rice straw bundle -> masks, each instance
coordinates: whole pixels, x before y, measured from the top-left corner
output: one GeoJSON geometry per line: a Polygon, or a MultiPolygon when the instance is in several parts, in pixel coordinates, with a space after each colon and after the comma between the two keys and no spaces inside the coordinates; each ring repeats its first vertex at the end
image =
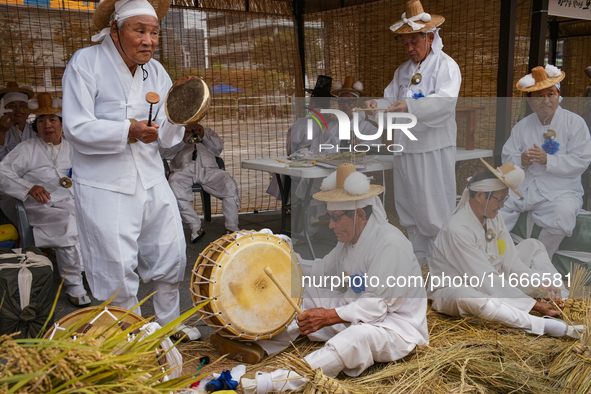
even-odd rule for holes
{"type": "MultiPolygon", "coordinates": [[[[115,330],[109,335],[103,335],[109,328],[92,335],[81,335],[74,338],[70,337],[71,331],[56,335],[56,339],[23,339],[15,340],[8,336],[0,336],[0,358],[5,360],[0,366],[0,392],[13,393],[119,393],[123,392],[146,393],[168,393],[181,391],[189,384],[201,378],[190,375],[169,380],[165,377],[171,372],[157,362],[167,354],[160,351],[160,344],[174,332],[181,323],[195,313],[203,305],[198,305],[153,333],[144,337],[131,335],[142,323],[134,324],[124,330],[115,330]]],[[[75,324],[80,327],[90,322],[96,315],[90,314],[75,324]]],[[[100,308],[104,308],[112,300],[108,300],[100,308]]]]}
{"type": "Polygon", "coordinates": [[[329,377],[323,374],[321,368],[314,370],[307,362],[307,361],[291,353],[287,353],[281,357],[278,361],[288,366],[288,369],[292,370],[301,376],[308,379],[308,380],[303,389],[304,394],[347,394],[360,393],[367,392],[361,387],[355,387],[355,386],[329,377]]]}
{"type": "Polygon", "coordinates": [[[591,293],[589,289],[586,285],[591,278],[591,271],[588,270],[579,265],[574,265],[571,261],[571,267],[570,271],[571,277],[570,298],[565,301],[563,310],[562,311],[564,320],[571,323],[581,323],[586,320],[587,312],[591,305],[590,301],[591,293]]]}

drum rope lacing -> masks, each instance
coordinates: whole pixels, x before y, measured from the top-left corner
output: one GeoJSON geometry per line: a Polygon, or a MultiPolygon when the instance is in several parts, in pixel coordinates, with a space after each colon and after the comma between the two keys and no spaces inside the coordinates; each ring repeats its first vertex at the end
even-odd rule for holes
{"type": "MultiPolygon", "coordinates": [[[[111,313],[108,309],[108,307],[105,307],[89,324],[92,326],[102,315],[106,313],[112,317],[115,321],[119,321],[119,319],[111,313]]],[[[53,339],[54,336],[57,330],[67,331],[66,330],[67,328],[60,327],[57,322],[54,325],[54,330],[51,334],[49,338],[49,339],[53,339]]],[[[130,342],[135,338],[135,334],[129,333],[127,335],[127,341],[130,342]]],[[[72,335],[72,337],[75,341],[77,339],[77,335],[72,335]]]]}

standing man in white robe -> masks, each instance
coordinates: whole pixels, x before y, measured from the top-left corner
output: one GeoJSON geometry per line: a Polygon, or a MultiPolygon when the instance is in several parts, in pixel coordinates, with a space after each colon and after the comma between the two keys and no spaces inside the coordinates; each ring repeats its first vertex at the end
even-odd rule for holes
{"type": "MultiPolygon", "coordinates": [[[[252,354],[254,347],[271,355],[284,350],[301,334],[314,341],[326,342],[325,346],[309,354],[304,359],[315,369],[320,367],[325,375],[335,378],[341,371],[350,376],[358,376],[376,362],[391,362],[403,358],[418,346],[428,344],[428,333],[426,317],[427,300],[420,269],[410,243],[398,229],[387,222],[385,212],[378,195],[385,189],[378,185],[370,185],[368,177],[355,171],[355,167],[349,163],[339,166],[338,170],[324,180],[321,192],[315,194],[313,198],[326,202],[330,220],[330,227],[338,238],[339,244],[324,258],[313,261],[302,261],[304,288],[303,312],[287,329],[271,339],[256,342],[249,346],[215,335],[210,339],[222,354],[241,355],[242,350],[252,354]],[[358,278],[352,281],[345,281],[342,288],[335,289],[315,287],[312,283],[318,283],[324,276],[358,278]],[[385,284],[388,277],[418,278],[418,282],[402,287],[395,287],[385,284]],[[366,275],[373,279],[359,280],[366,275]]],[[[296,390],[306,381],[288,370],[277,370],[270,373],[258,373],[255,379],[242,379],[243,391],[248,394],[296,390]]]]}
{"type": "MultiPolygon", "coordinates": [[[[186,249],[181,220],[176,200],[165,178],[159,147],[167,148],[181,142],[185,128],[169,123],[164,110],[164,98],[172,85],[170,78],[161,64],[152,58],[158,42],[160,20],[171,6],[169,0],[154,0],[153,5],[146,0],[102,0],[93,16],[94,25],[102,30],[92,40],[101,44],[78,50],[69,62],[63,77],[64,127],[66,136],[74,148],[73,163],[73,180],[77,198],[76,206],[81,245],[88,281],[94,296],[101,301],[117,294],[113,301],[114,305],[139,312],[137,295],[140,277],[144,283],[152,280],[156,293],[153,298],[156,317],[161,326],[179,317],[179,283],[183,280],[186,263],[186,249]],[[154,91],[162,98],[153,108],[154,120],[148,125],[149,106],[145,95],[154,91]]],[[[183,326],[182,330],[191,340],[201,337],[197,330],[183,326]]]]}
{"type": "Polygon", "coordinates": [[[78,238],[73,189],[69,178],[71,169],[72,147],[62,136],[61,111],[61,103],[59,99],[53,99],[49,93],[39,93],[39,107],[30,112],[37,115],[33,128],[37,128],[38,134],[18,145],[0,164],[0,187],[2,191],[12,197],[23,201],[29,222],[33,230],[36,247],[54,248],[59,272],[64,281],[64,289],[68,299],[75,306],[89,306],[91,301],[83,285],[82,273],[83,265],[78,238]]]}
{"type": "MultiPolygon", "coordinates": [[[[403,145],[403,151],[394,153],[394,195],[396,208],[401,224],[407,228],[408,235],[420,264],[427,264],[432,254],[433,243],[441,227],[451,215],[455,205],[456,193],[455,170],[457,126],[455,119],[455,107],[461,83],[460,68],[454,60],[442,51],[443,45],[437,29],[445,20],[443,16],[425,13],[419,0],[408,0],[406,4],[406,11],[401,20],[389,28],[397,35],[402,35],[403,45],[410,59],[396,70],[392,81],[384,91],[384,99],[366,101],[366,107],[387,108],[387,112],[406,112],[416,116],[418,123],[409,130],[418,139],[412,142],[401,130],[395,130],[393,143],[403,145]]],[[[396,123],[409,123],[407,118],[396,123]]]]}
{"type": "Polygon", "coordinates": [[[519,190],[524,199],[508,201],[501,213],[508,229],[512,230],[522,212],[531,211],[534,223],[542,228],[538,238],[545,246],[551,259],[565,236],[571,236],[576,224],[576,218],[583,204],[582,197],[584,193],[581,181],[581,176],[591,163],[591,140],[589,131],[584,118],[559,106],[560,90],[560,82],[566,74],[550,64],[545,67],[536,67],[516,84],[518,89],[527,92],[527,101],[534,112],[515,125],[502,151],[503,160],[525,169],[525,181],[519,190]]]}
{"type": "Polygon", "coordinates": [[[171,173],[168,180],[170,186],[177,200],[181,216],[184,223],[188,224],[191,230],[191,242],[195,243],[205,235],[205,231],[201,227],[201,222],[192,205],[193,199],[192,185],[196,183],[200,184],[206,192],[222,200],[222,209],[225,219],[225,227],[224,234],[228,234],[239,230],[238,224],[239,220],[238,213],[240,206],[238,187],[234,179],[225,171],[219,168],[216,159],[223,152],[224,141],[210,128],[198,124],[186,127],[185,136],[183,142],[170,149],[161,149],[162,156],[167,159],[171,159],[170,166],[171,173]],[[194,133],[202,139],[199,143],[188,142],[194,133]]]}
{"type": "Polygon", "coordinates": [[[535,300],[541,298],[553,300],[559,305],[569,294],[562,282],[562,278],[550,261],[543,245],[538,240],[528,239],[515,246],[499,211],[509,197],[509,188],[516,192],[524,178],[523,170],[508,162],[496,170],[482,160],[488,168],[479,171],[470,179],[454,214],[442,228],[436,240],[433,257],[429,265],[431,281],[428,287],[433,309],[442,313],[461,318],[474,316],[510,327],[523,329],[527,332],[537,335],[565,336],[578,337],[581,327],[572,327],[561,321],[534,316],[529,314],[532,309],[546,316],[558,316],[562,312],[552,304],[535,300]]]}

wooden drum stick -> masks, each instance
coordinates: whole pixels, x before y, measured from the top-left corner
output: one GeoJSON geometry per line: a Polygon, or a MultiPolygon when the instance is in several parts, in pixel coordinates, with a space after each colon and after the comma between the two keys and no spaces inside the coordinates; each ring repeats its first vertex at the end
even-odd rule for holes
{"type": "Polygon", "coordinates": [[[275,277],[272,271],[269,267],[264,267],[264,271],[267,275],[275,284],[280,291],[284,296],[286,299],[298,314],[302,314],[303,313],[299,306],[294,302],[292,298],[275,277]]]}

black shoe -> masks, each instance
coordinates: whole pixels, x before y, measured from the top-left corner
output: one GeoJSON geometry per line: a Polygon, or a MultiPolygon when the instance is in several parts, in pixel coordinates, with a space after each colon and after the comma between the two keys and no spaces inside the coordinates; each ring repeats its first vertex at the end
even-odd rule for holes
{"type": "Polygon", "coordinates": [[[204,230],[203,229],[199,229],[201,230],[198,230],[197,235],[193,238],[191,239],[191,243],[196,243],[198,241],[206,234],[204,230]]]}

